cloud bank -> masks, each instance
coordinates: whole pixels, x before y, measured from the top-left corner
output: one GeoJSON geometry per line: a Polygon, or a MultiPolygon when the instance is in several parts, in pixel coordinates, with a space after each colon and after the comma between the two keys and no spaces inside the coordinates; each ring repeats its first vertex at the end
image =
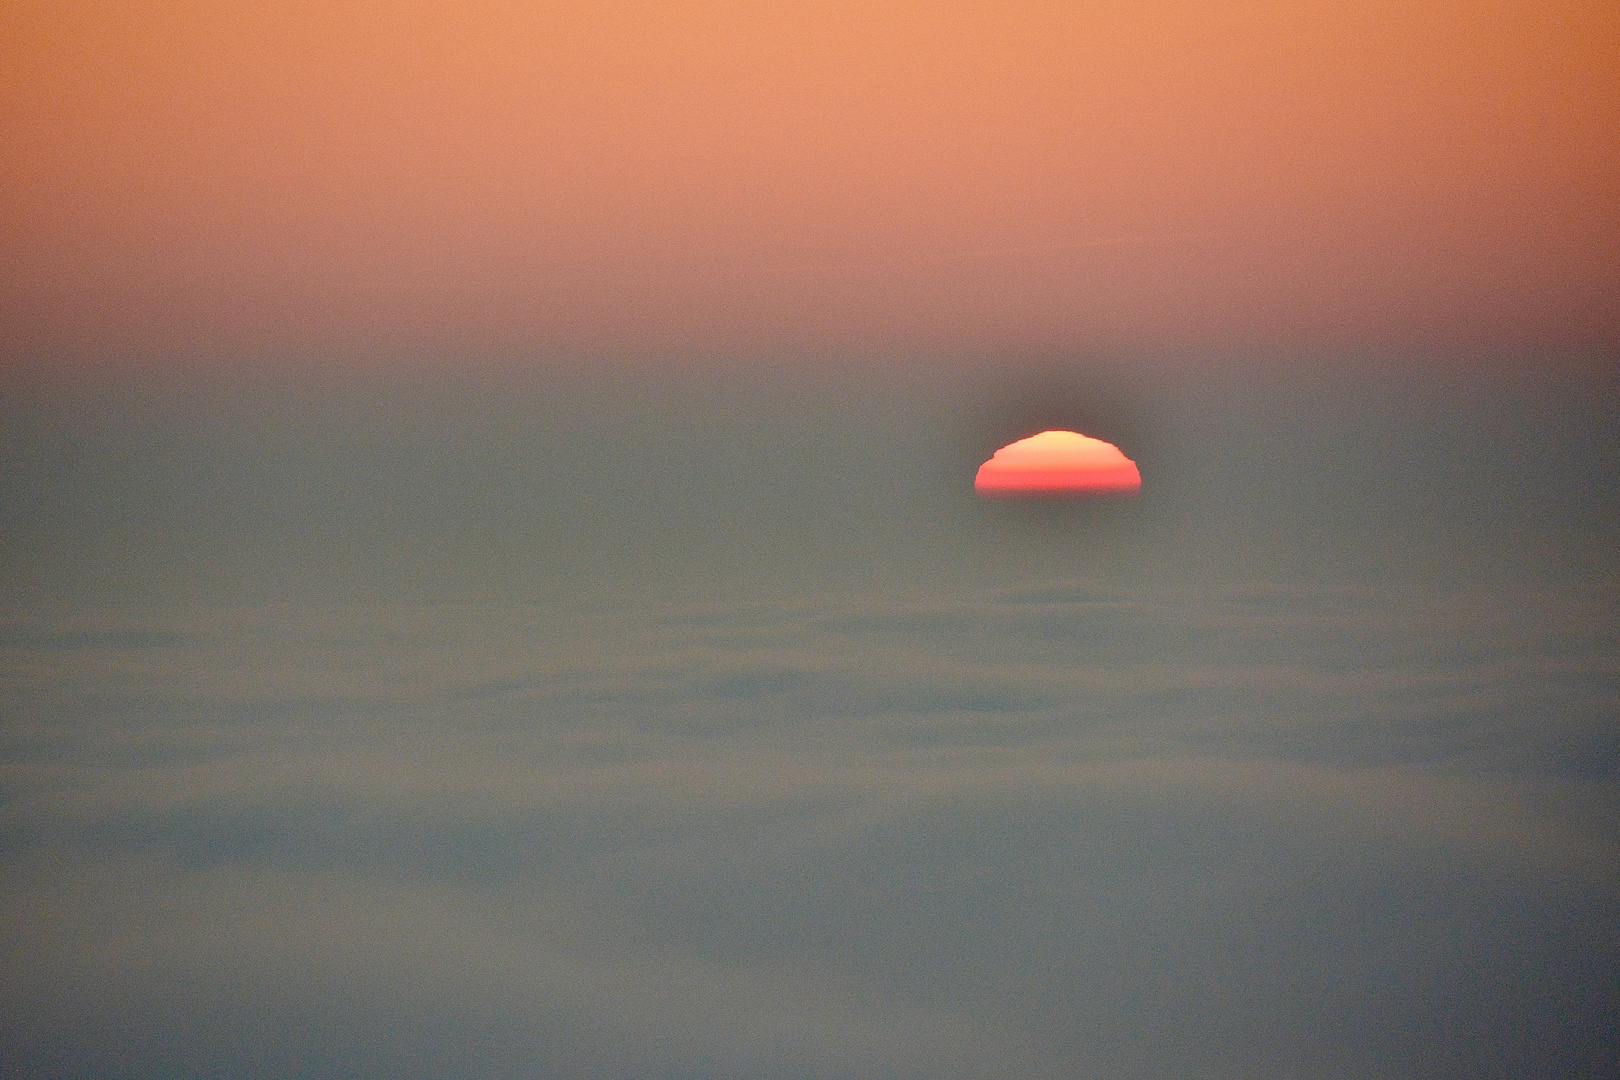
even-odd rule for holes
{"type": "Polygon", "coordinates": [[[47,625],[12,628],[3,812],[6,1057],[40,1076],[219,1068],[245,1075],[438,1075],[450,1062],[494,1076],[1067,1075],[1096,1069],[1144,1075],[1439,1075],[1500,1066],[1544,1075],[1613,1065],[1616,863],[1613,740],[1605,724],[1616,673],[1601,623],[1615,598],[1541,590],[1458,598],[1339,588],[1133,595],[1087,581],[915,601],[581,612],[432,606],[198,611],[97,636],[47,625]]]}

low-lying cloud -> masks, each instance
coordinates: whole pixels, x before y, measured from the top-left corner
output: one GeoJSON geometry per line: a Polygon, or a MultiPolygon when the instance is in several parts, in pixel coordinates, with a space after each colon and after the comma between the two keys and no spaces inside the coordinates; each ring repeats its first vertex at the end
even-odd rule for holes
{"type": "Polygon", "coordinates": [[[223,1069],[238,1075],[439,1075],[450,1067],[491,1076],[936,1076],[1452,1074],[1502,1066],[1530,1075],[1612,1066],[1616,916],[1611,658],[1601,618],[1612,598],[1518,589],[1462,597],[1356,588],[1136,592],[1062,581],[1039,589],[622,612],[440,607],[199,609],[96,634],[34,623],[10,629],[0,840],[5,854],[6,1058],[41,1076],[223,1069]]]}

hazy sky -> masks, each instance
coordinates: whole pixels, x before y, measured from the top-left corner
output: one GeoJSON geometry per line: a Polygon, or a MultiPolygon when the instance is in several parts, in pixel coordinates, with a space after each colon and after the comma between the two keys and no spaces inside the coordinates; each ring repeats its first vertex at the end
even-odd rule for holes
{"type": "Polygon", "coordinates": [[[1620,1068],[1620,9],[1612,4],[627,5],[85,4],[9,3],[0,26],[0,1076],[84,1080],[202,1077],[572,1080],[1616,1077],[1620,1068]],[[1051,427],[1110,440],[1140,466],[1139,498],[1036,504],[974,497],[973,472],[998,446],[1051,427]]]}
{"type": "Polygon", "coordinates": [[[1235,2],[857,4],[95,3],[8,3],[0,110],[4,331],[9,349],[237,351],[265,347],[592,349],[636,346],[753,350],[821,343],[932,347],[1319,345],[1345,342],[1610,341],[1619,328],[1620,178],[1620,12],[1599,0],[1518,0],[1470,4],[1235,2]]]}

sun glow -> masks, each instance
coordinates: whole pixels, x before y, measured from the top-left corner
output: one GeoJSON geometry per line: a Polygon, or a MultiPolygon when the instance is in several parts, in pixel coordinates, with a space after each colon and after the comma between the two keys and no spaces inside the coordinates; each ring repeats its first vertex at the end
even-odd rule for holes
{"type": "Polygon", "coordinates": [[[1115,445],[1071,431],[1050,430],[1002,447],[977,470],[974,490],[981,496],[993,497],[1134,494],[1141,489],[1141,477],[1137,465],[1115,445]]]}

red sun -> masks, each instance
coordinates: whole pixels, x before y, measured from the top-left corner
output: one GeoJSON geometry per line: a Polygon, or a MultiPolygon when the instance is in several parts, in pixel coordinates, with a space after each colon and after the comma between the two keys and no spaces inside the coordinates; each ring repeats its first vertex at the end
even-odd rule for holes
{"type": "Polygon", "coordinates": [[[1139,492],[1142,480],[1136,464],[1111,443],[1070,431],[1051,430],[1005,445],[980,467],[975,479],[975,492],[984,497],[1099,495],[1104,494],[1129,495],[1139,492]]]}

